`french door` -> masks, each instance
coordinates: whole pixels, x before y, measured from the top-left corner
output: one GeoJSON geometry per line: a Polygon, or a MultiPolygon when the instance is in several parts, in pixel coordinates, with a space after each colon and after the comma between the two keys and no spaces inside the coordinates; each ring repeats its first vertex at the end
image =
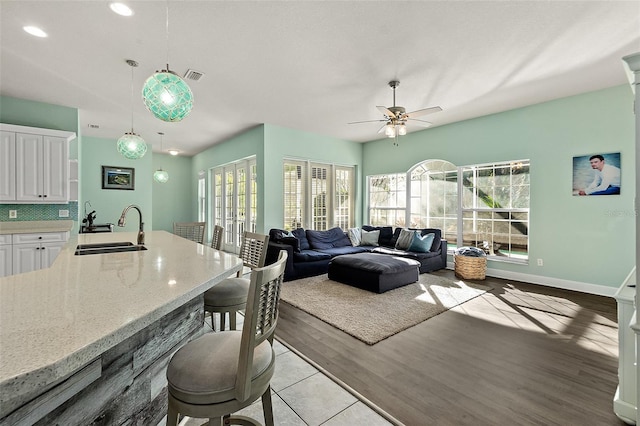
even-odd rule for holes
{"type": "Polygon", "coordinates": [[[228,164],[212,170],[212,200],[213,224],[224,227],[222,249],[229,252],[239,253],[243,233],[246,231],[255,232],[257,216],[257,197],[256,164],[255,157],[228,164]]]}

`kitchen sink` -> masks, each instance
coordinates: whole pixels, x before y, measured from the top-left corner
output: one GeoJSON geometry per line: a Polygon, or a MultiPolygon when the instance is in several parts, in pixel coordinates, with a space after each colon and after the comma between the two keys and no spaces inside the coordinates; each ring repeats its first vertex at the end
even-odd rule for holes
{"type": "Polygon", "coordinates": [[[142,245],[135,245],[131,242],[112,242],[110,243],[81,244],[76,247],[75,255],[103,254],[125,252],[143,251],[148,249],[142,245]]]}

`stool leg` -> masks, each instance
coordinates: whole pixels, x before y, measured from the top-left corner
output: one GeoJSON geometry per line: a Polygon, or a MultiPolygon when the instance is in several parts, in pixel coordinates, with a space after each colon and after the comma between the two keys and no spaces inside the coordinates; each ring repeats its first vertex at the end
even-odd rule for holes
{"type": "Polygon", "coordinates": [[[274,422],[272,406],[271,390],[270,385],[262,396],[263,413],[265,420],[265,426],[274,426],[274,422]]]}
{"type": "Polygon", "coordinates": [[[177,408],[173,403],[171,396],[168,401],[168,408],[166,426],[177,426],[178,422],[179,414],[177,408]]]}
{"type": "Polygon", "coordinates": [[[225,331],[226,327],[226,312],[220,312],[220,331],[225,331]]]}
{"type": "Polygon", "coordinates": [[[235,330],[237,329],[236,320],[236,313],[235,311],[231,311],[230,313],[229,311],[230,326],[230,330],[235,330]]]}

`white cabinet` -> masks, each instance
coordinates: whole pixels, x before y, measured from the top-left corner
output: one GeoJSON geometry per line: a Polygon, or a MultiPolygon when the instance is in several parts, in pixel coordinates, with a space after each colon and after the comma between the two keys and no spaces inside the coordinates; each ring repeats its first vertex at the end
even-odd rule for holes
{"type": "Polygon", "coordinates": [[[68,202],[68,142],[63,138],[30,134],[16,133],[16,201],[27,201],[68,202]]]}
{"type": "Polygon", "coordinates": [[[1,137],[0,142],[0,202],[31,203],[67,203],[69,199],[69,172],[68,143],[77,136],[72,132],[27,127],[14,125],[0,124],[1,137]]]}
{"type": "Polygon", "coordinates": [[[0,134],[0,201],[11,201],[16,199],[15,162],[15,133],[11,132],[1,131],[0,134]]]}
{"type": "Polygon", "coordinates": [[[66,232],[53,232],[49,233],[13,234],[12,241],[13,273],[17,274],[50,267],[68,239],[70,233],[66,232]]]}
{"type": "Polygon", "coordinates": [[[9,234],[0,235],[0,277],[12,275],[12,236],[9,234]]]}

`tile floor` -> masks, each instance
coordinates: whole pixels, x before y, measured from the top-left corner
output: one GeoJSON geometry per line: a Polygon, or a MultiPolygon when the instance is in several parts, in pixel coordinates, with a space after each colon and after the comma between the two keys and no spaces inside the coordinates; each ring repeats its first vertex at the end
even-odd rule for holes
{"type": "MultiPolygon", "coordinates": [[[[276,354],[276,369],[271,382],[274,418],[276,426],[314,426],[318,425],[329,426],[347,425],[352,426],[384,426],[392,424],[379,414],[277,340],[273,343],[276,354]]],[[[239,413],[253,418],[264,424],[261,401],[259,400],[239,413]]],[[[179,425],[184,426],[199,426],[207,423],[206,419],[192,419],[186,418],[179,425]]],[[[238,328],[241,328],[242,316],[238,316],[238,328]]],[[[210,330],[210,321],[208,317],[206,326],[210,330]]]]}

